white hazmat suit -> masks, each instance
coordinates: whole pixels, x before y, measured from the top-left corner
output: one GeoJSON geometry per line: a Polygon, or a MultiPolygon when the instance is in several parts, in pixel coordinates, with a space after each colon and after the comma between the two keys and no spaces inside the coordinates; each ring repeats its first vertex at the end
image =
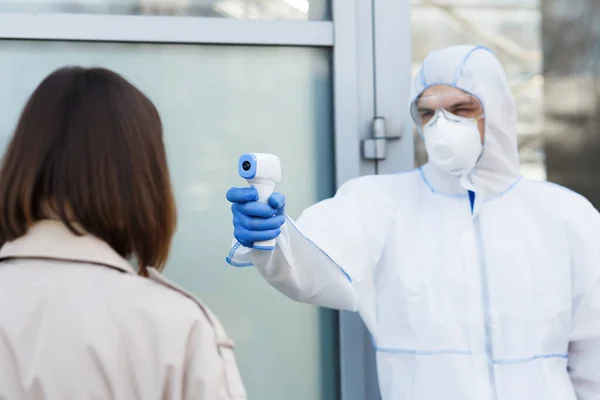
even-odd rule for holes
{"type": "Polygon", "coordinates": [[[337,309],[358,311],[374,338],[381,392],[383,400],[600,400],[600,215],[584,197],[556,185],[521,178],[518,165],[516,108],[501,65],[490,51],[481,47],[459,46],[436,51],[427,58],[411,89],[413,99],[433,85],[450,85],[473,95],[482,103],[485,113],[485,141],[482,156],[465,180],[448,174],[431,164],[404,174],[360,177],[344,184],[335,196],[306,209],[297,223],[288,218],[273,252],[254,250],[235,244],[227,260],[237,266],[255,266],[270,284],[294,300],[337,309]]]}

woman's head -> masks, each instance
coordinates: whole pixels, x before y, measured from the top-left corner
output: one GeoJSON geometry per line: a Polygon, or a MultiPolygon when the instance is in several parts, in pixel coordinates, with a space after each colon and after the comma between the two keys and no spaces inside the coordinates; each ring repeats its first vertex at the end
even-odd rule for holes
{"type": "Polygon", "coordinates": [[[89,68],[69,67],[57,70],[44,79],[27,102],[3,159],[0,171],[0,244],[13,240],[24,234],[30,226],[38,220],[51,217],[60,219],[77,234],[77,226],[107,242],[116,251],[124,257],[136,256],[143,275],[147,264],[160,268],[165,265],[176,224],[176,214],[163,141],[162,125],[157,110],[147,97],[118,74],[102,68],[89,68]]]}

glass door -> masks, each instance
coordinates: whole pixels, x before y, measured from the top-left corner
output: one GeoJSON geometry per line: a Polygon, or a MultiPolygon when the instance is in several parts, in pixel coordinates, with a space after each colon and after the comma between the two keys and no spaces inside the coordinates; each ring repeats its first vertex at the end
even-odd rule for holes
{"type": "Polygon", "coordinates": [[[338,313],[292,302],[275,291],[252,269],[236,269],[225,263],[232,235],[230,209],[223,195],[230,186],[245,184],[237,175],[237,157],[244,152],[273,152],[282,160],[284,181],[279,189],[288,196],[288,213],[295,218],[306,207],[333,194],[337,184],[362,173],[373,171],[374,165],[360,162],[360,138],[366,134],[372,117],[373,98],[362,94],[373,93],[372,82],[360,78],[372,68],[372,55],[359,63],[357,55],[373,45],[359,46],[358,0],[273,0],[119,1],[99,0],[77,1],[13,1],[0,1],[0,97],[0,146],[5,146],[28,95],[47,74],[64,65],[103,66],[119,72],[145,92],[157,106],[163,120],[169,160],[178,205],[179,225],[165,274],[203,299],[215,312],[237,344],[237,356],[250,399],[325,400],[340,398],[340,381],[348,381],[340,371],[338,313]]]}

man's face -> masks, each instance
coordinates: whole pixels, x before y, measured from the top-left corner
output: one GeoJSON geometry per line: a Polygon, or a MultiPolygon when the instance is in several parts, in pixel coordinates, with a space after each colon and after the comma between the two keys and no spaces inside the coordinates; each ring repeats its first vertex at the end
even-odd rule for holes
{"type": "Polygon", "coordinates": [[[443,109],[448,111],[453,114],[467,118],[476,118],[482,144],[484,142],[485,126],[485,118],[483,118],[484,112],[483,108],[478,100],[471,95],[459,89],[444,85],[435,85],[424,91],[417,101],[417,109],[420,119],[425,123],[432,117],[437,109],[443,109]]]}

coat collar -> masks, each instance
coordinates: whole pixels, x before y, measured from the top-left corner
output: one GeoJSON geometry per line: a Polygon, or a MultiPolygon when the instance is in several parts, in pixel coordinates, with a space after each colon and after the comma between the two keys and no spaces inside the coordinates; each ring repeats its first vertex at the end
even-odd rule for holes
{"type": "Polygon", "coordinates": [[[11,242],[5,243],[0,250],[0,260],[16,258],[26,258],[59,260],[104,265],[128,273],[136,274],[134,268],[105,242],[90,234],[79,236],[72,233],[62,222],[55,220],[42,220],[30,227],[26,234],[11,242]]]}

